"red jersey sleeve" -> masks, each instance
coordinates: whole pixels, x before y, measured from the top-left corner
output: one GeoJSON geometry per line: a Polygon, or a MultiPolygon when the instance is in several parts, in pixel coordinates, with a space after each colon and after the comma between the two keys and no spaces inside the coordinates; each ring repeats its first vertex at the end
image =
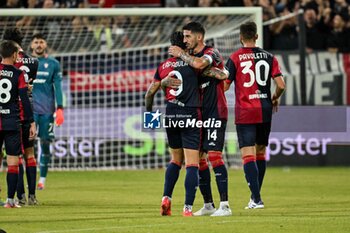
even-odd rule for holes
{"type": "Polygon", "coordinates": [[[272,78],[274,78],[282,75],[279,64],[275,56],[273,58],[272,71],[271,76],[272,74],[272,78]]]}

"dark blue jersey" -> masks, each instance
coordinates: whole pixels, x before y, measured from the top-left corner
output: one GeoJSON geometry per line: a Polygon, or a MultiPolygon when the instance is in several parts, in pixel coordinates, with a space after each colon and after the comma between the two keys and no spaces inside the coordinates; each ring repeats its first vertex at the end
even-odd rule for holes
{"type": "Polygon", "coordinates": [[[27,86],[25,82],[25,73],[14,66],[10,65],[0,64],[0,102],[0,130],[15,130],[19,129],[20,124],[19,105],[19,96],[23,102],[26,118],[31,122],[33,121],[33,117],[28,98],[27,91],[27,86]]]}
{"type": "Polygon", "coordinates": [[[200,106],[200,98],[198,86],[198,76],[196,71],[185,62],[179,59],[173,57],[168,59],[160,64],[154,76],[154,81],[160,81],[166,77],[171,71],[175,78],[179,79],[183,82],[180,87],[175,89],[171,88],[166,88],[166,100],[169,102],[175,103],[181,106],[192,107],[196,107],[196,108],[200,106]]]}

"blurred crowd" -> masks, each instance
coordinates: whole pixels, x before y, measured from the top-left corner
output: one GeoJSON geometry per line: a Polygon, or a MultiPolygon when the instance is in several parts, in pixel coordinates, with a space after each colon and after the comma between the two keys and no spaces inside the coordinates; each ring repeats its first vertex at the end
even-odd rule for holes
{"type": "MultiPolygon", "coordinates": [[[[331,52],[350,52],[350,5],[349,7],[350,0],[0,0],[0,8],[89,8],[132,7],[223,7],[246,6],[261,6],[263,9],[263,21],[268,22],[272,19],[290,15],[297,12],[300,8],[304,10],[303,16],[304,20],[306,35],[306,45],[308,53],[314,50],[327,50],[331,52]]],[[[71,27],[73,33],[67,34],[67,39],[76,41],[73,35],[82,35],[85,37],[78,43],[91,43],[91,38],[85,38],[86,35],[99,39],[99,47],[104,46],[108,49],[112,47],[110,38],[112,33],[116,35],[123,45],[123,46],[128,47],[132,46],[130,39],[126,37],[121,36],[131,22],[130,18],[119,16],[114,18],[102,17],[99,22],[94,24],[86,17],[75,17],[69,22],[62,22],[71,27]]],[[[264,28],[264,48],[275,50],[293,50],[298,49],[298,35],[300,30],[297,18],[296,16],[273,23],[268,23],[264,28]]],[[[39,25],[40,18],[28,17],[24,17],[15,20],[15,25],[23,29],[33,24],[36,19],[35,25],[39,25]]],[[[49,25],[42,25],[48,30],[54,31],[52,28],[58,27],[57,22],[49,21],[42,24],[51,24],[49,25]]],[[[158,33],[155,29],[154,34],[158,33]]]]}

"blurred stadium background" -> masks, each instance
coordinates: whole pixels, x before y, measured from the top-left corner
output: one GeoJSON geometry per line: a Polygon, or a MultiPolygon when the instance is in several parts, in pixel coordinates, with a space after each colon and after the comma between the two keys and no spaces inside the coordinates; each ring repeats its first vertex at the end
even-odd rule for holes
{"type": "MultiPolygon", "coordinates": [[[[346,1],[241,1],[159,1],[155,0],[143,1],[100,1],[100,3],[79,1],[28,1],[27,5],[15,0],[8,0],[6,7],[26,7],[31,9],[3,9],[0,15],[0,34],[8,27],[19,26],[25,34],[24,47],[29,51],[30,37],[36,32],[43,32],[47,35],[50,54],[60,61],[64,76],[63,87],[65,96],[66,122],[62,127],[56,129],[56,139],[52,147],[54,158],[50,166],[56,169],[141,169],[166,167],[169,157],[164,132],[151,133],[142,131],[143,96],[158,64],[167,57],[168,37],[172,31],[181,29],[183,24],[192,20],[198,20],[207,27],[207,43],[217,47],[226,60],[232,51],[240,47],[238,29],[241,23],[250,20],[256,21],[259,26],[260,39],[259,44],[276,55],[281,65],[288,88],[283,98],[281,111],[275,115],[269,153],[270,165],[350,165],[350,157],[344,155],[349,150],[350,132],[347,124],[350,109],[346,107],[350,102],[350,59],[347,53],[350,49],[350,38],[348,16],[348,5],[346,1]],[[174,6],[200,6],[197,8],[171,8],[174,6]],[[233,5],[250,7],[238,8],[233,5]]],[[[225,158],[229,167],[240,167],[241,163],[232,120],[234,103],[232,88],[227,94],[230,110],[231,124],[228,128],[225,152],[225,158]]],[[[156,99],[156,108],[164,107],[163,97],[160,92],[156,99]]]]}

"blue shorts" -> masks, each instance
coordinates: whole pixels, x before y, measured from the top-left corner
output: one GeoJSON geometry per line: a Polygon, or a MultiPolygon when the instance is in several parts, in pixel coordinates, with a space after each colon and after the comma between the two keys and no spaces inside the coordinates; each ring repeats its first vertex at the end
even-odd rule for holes
{"type": "Polygon", "coordinates": [[[29,148],[34,146],[34,140],[29,140],[30,125],[29,121],[23,121],[21,125],[22,131],[22,141],[23,147],[24,149],[29,148]]]}
{"type": "Polygon", "coordinates": [[[166,110],[166,116],[165,120],[168,126],[173,126],[171,127],[167,127],[166,130],[168,141],[169,147],[173,149],[177,149],[181,148],[199,150],[200,146],[201,138],[201,129],[197,127],[182,127],[170,125],[170,122],[177,124],[182,121],[186,124],[187,121],[191,121],[196,120],[201,116],[199,108],[189,107],[182,107],[168,102],[166,110]]]}
{"type": "Polygon", "coordinates": [[[2,148],[3,143],[5,144],[5,148],[6,152],[7,155],[16,156],[23,154],[23,151],[21,141],[21,131],[19,130],[6,130],[4,131],[0,131],[0,148],[2,148]]]}
{"type": "Polygon", "coordinates": [[[223,149],[225,141],[225,134],[227,122],[226,120],[220,120],[221,122],[221,127],[219,128],[211,127],[207,128],[203,128],[203,142],[202,151],[206,152],[211,151],[223,151],[223,149]]]}
{"type": "Polygon", "coordinates": [[[267,146],[268,144],[269,137],[271,130],[271,122],[265,122],[267,123],[249,124],[236,124],[236,128],[239,145],[239,148],[258,145],[263,145],[267,146]]]}
{"type": "Polygon", "coordinates": [[[34,118],[36,125],[38,129],[38,137],[43,140],[45,140],[52,141],[54,138],[54,134],[53,130],[54,124],[54,119],[53,114],[34,114],[34,118]]]}

